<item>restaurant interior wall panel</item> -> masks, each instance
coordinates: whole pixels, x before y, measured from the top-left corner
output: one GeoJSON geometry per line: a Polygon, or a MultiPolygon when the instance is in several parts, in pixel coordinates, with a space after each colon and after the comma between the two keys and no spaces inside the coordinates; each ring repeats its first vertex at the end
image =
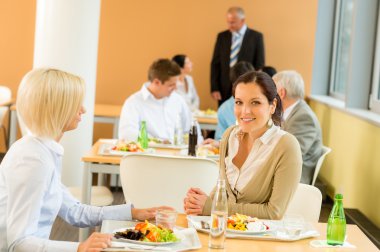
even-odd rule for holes
{"type": "MultiPolygon", "coordinates": [[[[246,10],[246,21],[249,27],[261,31],[264,35],[267,65],[272,65],[279,70],[294,69],[300,72],[305,78],[307,94],[310,89],[316,24],[317,0],[308,1],[298,0],[285,1],[269,0],[237,1],[202,0],[188,1],[166,0],[157,1],[145,0],[138,1],[110,0],[102,2],[99,45],[97,85],[96,99],[97,103],[122,104],[127,97],[140,89],[142,84],[147,78],[147,69],[154,59],[161,57],[171,57],[178,53],[185,53],[190,57],[194,64],[193,78],[201,100],[201,109],[217,108],[216,103],[210,97],[210,64],[217,33],[226,29],[225,13],[229,6],[241,5],[246,10]]],[[[95,126],[95,139],[103,136],[95,126]]]]}
{"type": "Polygon", "coordinates": [[[11,90],[14,97],[16,96],[18,86],[24,74],[32,68],[33,64],[34,38],[36,7],[36,2],[33,0],[22,1],[2,0],[0,2],[0,85],[8,86],[11,90]]]}
{"type": "Polygon", "coordinates": [[[314,101],[310,101],[310,105],[317,115],[322,127],[324,144],[332,148],[332,152],[327,156],[320,173],[321,180],[327,184],[329,197],[333,197],[334,193],[342,192],[344,196],[344,204],[345,208],[356,208],[361,212],[380,228],[380,203],[379,199],[380,191],[380,158],[378,145],[380,147],[380,128],[372,123],[362,120],[356,117],[314,101]]]}

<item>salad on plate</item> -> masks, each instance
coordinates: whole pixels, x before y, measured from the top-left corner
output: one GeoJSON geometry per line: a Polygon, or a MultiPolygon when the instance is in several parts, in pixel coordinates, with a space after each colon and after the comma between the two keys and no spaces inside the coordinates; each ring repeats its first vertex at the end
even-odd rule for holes
{"type": "Polygon", "coordinates": [[[145,222],[136,223],[135,227],[130,228],[126,228],[119,230],[114,231],[114,238],[118,240],[123,241],[142,244],[148,244],[146,245],[152,244],[157,245],[162,244],[169,244],[181,241],[172,230],[158,226],[154,225],[155,224],[150,223],[146,220],[145,222]]]}

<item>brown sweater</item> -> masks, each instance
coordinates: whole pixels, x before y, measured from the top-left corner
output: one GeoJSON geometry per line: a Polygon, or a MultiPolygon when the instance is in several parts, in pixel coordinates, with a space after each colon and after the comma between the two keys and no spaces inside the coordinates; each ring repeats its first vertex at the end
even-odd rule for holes
{"type": "MultiPolygon", "coordinates": [[[[228,146],[228,140],[232,131],[236,126],[232,126],[225,131],[220,144],[220,178],[225,179],[228,201],[228,215],[236,213],[244,214],[264,219],[280,219],[282,218],[293,195],[299,183],[302,169],[302,157],[300,147],[298,142],[294,136],[288,133],[282,136],[269,159],[267,160],[266,165],[259,170],[257,172],[243,189],[236,195],[231,189],[226,176],[225,158],[228,146]]],[[[202,215],[210,215],[211,211],[212,199],[216,189],[215,187],[207,200],[203,209],[202,215]]]]}

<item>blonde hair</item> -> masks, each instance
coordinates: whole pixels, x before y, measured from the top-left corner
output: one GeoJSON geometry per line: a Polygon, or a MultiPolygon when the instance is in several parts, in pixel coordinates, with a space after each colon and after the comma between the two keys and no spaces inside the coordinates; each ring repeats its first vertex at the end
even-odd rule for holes
{"type": "Polygon", "coordinates": [[[75,75],[62,71],[54,69],[34,69],[25,75],[20,84],[17,97],[17,112],[29,130],[35,135],[39,137],[43,137],[55,139],[61,135],[66,125],[71,122],[79,111],[83,102],[85,90],[85,84],[83,79],[75,75]]]}

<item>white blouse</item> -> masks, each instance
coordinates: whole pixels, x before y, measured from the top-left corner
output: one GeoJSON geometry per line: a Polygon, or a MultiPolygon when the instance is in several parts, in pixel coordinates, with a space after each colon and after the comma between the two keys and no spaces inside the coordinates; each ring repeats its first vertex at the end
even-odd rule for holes
{"type": "Polygon", "coordinates": [[[103,219],[131,220],[131,204],[102,207],[83,205],[69,193],[67,189],[61,182],[62,157],[64,152],[63,147],[55,141],[27,135],[12,145],[0,165],[0,251],[69,251],[76,252],[79,244],[75,242],[55,241],[49,239],[53,223],[58,215],[69,224],[80,227],[95,226],[100,224],[103,219]]]}
{"type": "Polygon", "coordinates": [[[186,87],[184,82],[180,81],[177,82],[177,87],[176,91],[179,95],[183,97],[190,110],[193,112],[197,110],[199,110],[199,103],[200,103],[198,94],[194,84],[193,78],[189,75],[185,75],[185,79],[187,82],[188,86],[188,90],[186,93],[186,87]]]}
{"type": "Polygon", "coordinates": [[[228,155],[225,159],[226,169],[226,175],[229,183],[232,190],[239,192],[244,188],[254,175],[266,161],[272,153],[272,151],[280,139],[285,133],[285,131],[281,130],[280,127],[274,125],[266,131],[260,138],[256,139],[248,156],[244,163],[240,169],[233,164],[232,160],[236,155],[238,151],[239,145],[239,140],[237,134],[240,130],[238,127],[233,130],[228,140],[228,155]]]}

